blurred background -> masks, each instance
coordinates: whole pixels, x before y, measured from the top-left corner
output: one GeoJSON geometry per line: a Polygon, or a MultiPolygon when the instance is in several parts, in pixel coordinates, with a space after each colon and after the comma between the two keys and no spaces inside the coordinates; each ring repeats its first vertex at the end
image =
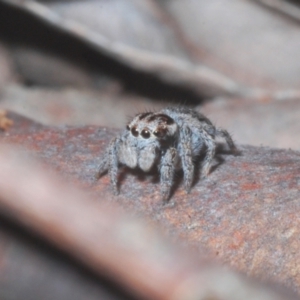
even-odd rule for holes
{"type": "Polygon", "coordinates": [[[192,106],[203,112],[218,126],[228,129],[238,144],[264,145],[274,147],[299,149],[300,117],[299,103],[300,93],[300,7],[298,1],[276,0],[232,0],[228,1],[216,0],[205,1],[193,0],[95,0],[34,1],[0,0],[0,108],[16,112],[46,125],[85,125],[89,124],[120,128],[124,127],[129,117],[145,110],[156,110],[170,104],[182,104],[192,106]]]}

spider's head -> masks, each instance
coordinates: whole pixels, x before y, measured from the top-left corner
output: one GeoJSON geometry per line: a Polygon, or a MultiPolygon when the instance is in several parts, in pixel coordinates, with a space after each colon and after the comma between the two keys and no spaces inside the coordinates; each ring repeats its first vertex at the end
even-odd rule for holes
{"type": "Polygon", "coordinates": [[[174,136],[177,132],[178,127],[175,121],[169,116],[165,114],[157,113],[152,113],[148,112],[150,113],[145,113],[139,114],[128,124],[126,128],[130,131],[131,135],[137,138],[148,139],[160,140],[164,140],[174,136]]]}

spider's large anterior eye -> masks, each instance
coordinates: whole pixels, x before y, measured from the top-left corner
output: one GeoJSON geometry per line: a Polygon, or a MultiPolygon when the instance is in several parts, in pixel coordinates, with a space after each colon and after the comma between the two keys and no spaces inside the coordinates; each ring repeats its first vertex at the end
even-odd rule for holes
{"type": "Polygon", "coordinates": [[[137,137],[139,134],[139,133],[136,127],[132,127],[134,128],[131,128],[131,132],[133,136],[137,137]]]}
{"type": "Polygon", "coordinates": [[[142,137],[146,139],[148,139],[150,136],[150,132],[148,130],[144,129],[141,133],[142,137]]]}

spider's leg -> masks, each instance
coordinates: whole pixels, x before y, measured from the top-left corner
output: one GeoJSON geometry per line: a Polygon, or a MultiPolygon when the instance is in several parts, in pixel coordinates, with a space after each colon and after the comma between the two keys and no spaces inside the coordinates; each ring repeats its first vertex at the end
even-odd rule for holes
{"type": "Polygon", "coordinates": [[[187,193],[189,193],[194,179],[194,166],[192,148],[192,132],[190,128],[186,126],[184,126],[180,131],[180,138],[179,149],[182,165],[184,176],[184,186],[187,193]]]}
{"type": "Polygon", "coordinates": [[[214,139],[213,136],[209,135],[205,130],[201,130],[201,135],[205,144],[207,147],[207,149],[202,166],[202,177],[206,177],[209,173],[211,164],[214,157],[215,156],[216,144],[214,139]]]}
{"type": "Polygon", "coordinates": [[[118,167],[119,160],[118,157],[118,146],[121,140],[118,138],[114,138],[110,143],[108,149],[108,170],[112,187],[113,189],[114,194],[116,195],[119,193],[117,185],[118,167]]]}
{"type": "Polygon", "coordinates": [[[220,129],[216,130],[216,135],[221,137],[224,138],[230,149],[233,153],[238,153],[238,150],[233,141],[230,135],[226,130],[225,130],[220,129]]]}
{"type": "Polygon", "coordinates": [[[168,199],[170,195],[170,191],[173,184],[174,174],[175,170],[175,166],[177,155],[177,150],[171,146],[162,157],[161,159],[160,172],[161,192],[162,198],[164,201],[168,200],[168,199]]]}
{"type": "Polygon", "coordinates": [[[107,171],[109,167],[108,160],[108,149],[107,149],[101,160],[98,168],[98,172],[96,173],[95,178],[98,179],[107,171]]]}

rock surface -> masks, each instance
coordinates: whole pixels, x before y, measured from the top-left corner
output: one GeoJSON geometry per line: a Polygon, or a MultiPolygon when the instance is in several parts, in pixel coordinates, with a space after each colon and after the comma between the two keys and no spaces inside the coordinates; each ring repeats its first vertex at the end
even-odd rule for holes
{"type": "Polygon", "coordinates": [[[186,194],[181,186],[179,175],[171,200],[167,205],[163,205],[159,192],[159,184],[155,175],[146,175],[136,171],[124,170],[120,172],[121,196],[112,196],[108,176],[104,176],[97,183],[94,178],[101,155],[112,137],[116,135],[118,131],[95,127],[73,127],[54,128],[38,125],[28,120],[13,116],[15,125],[7,133],[2,134],[1,141],[14,144],[26,149],[51,169],[58,171],[66,180],[82,187],[101,202],[106,199],[121,206],[127,211],[141,215],[147,220],[158,225],[173,238],[179,239],[196,249],[206,249],[211,256],[250,276],[282,283],[296,291],[300,292],[300,274],[299,235],[300,221],[298,216],[300,209],[300,153],[296,151],[246,146],[238,146],[243,153],[239,156],[232,156],[225,152],[219,154],[211,173],[206,180],[197,180],[190,194],[186,194]]]}

